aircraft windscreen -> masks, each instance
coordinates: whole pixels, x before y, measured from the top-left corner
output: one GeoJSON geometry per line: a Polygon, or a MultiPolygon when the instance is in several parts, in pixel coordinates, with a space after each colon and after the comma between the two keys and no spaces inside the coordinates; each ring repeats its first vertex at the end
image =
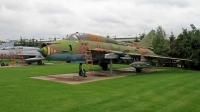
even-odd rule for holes
{"type": "Polygon", "coordinates": [[[77,39],[83,40],[87,40],[88,37],[87,36],[85,33],[78,33],[77,37],[79,38],[77,39]]]}

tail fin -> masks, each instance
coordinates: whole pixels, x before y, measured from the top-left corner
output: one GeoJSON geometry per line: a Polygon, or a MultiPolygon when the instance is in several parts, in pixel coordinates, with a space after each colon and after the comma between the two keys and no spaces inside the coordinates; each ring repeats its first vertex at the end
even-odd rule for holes
{"type": "Polygon", "coordinates": [[[155,36],[155,30],[151,30],[140,42],[140,46],[146,48],[151,48],[152,47],[152,43],[155,36]]]}

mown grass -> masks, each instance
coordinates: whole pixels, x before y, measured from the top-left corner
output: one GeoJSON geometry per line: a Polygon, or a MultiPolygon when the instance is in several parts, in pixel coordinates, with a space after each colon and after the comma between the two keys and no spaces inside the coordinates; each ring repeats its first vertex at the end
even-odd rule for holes
{"type": "MultiPolygon", "coordinates": [[[[133,111],[133,112],[138,111],[152,111],[152,112],[156,111],[161,112],[165,111],[184,112],[192,111],[195,112],[200,111],[200,87],[199,89],[200,81],[200,71],[185,70],[180,68],[163,68],[167,70],[158,72],[150,73],[142,73],[138,75],[134,75],[125,77],[87,83],[74,85],[65,84],[57,82],[45,81],[37,79],[33,79],[29,77],[45,75],[77,72],[78,66],[77,64],[63,64],[61,65],[30,66],[21,67],[7,68],[0,68],[0,112],[11,112],[15,111],[26,112],[36,112],[34,111],[43,112],[88,112],[92,111],[99,112],[124,111],[128,112],[133,111]]],[[[114,65],[115,68],[126,67],[128,65],[114,65]]],[[[95,70],[100,70],[101,68],[95,65],[95,70]]]]}

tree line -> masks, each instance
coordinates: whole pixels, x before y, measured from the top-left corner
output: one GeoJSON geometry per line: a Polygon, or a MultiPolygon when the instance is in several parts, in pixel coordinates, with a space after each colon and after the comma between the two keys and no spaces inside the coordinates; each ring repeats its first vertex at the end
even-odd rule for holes
{"type": "MultiPolygon", "coordinates": [[[[188,59],[192,60],[192,62],[188,61],[181,61],[180,63],[186,68],[191,68],[200,69],[200,30],[196,28],[192,23],[191,26],[191,30],[188,30],[183,28],[181,33],[176,37],[174,35],[172,31],[171,34],[169,38],[167,38],[166,34],[162,26],[158,26],[156,30],[155,37],[152,44],[154,49],[153,50],[156,54],[164,56],[168,56],[171,57],[188,59]]],[[[165,63],[163,62],[167,60],[157,60],[158,63],[165,63]]]]}

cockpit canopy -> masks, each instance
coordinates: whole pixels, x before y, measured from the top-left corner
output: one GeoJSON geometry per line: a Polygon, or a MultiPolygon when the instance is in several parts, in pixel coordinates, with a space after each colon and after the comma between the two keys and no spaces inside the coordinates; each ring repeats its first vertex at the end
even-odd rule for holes
{"type": "Polygon", "coordinates": [[[84,33],[74,33],[72,34],[67,37],[66,36],[66,40],[84,40],[82,39],[88,40],[88,38],[86,34],[84,33]]]}

